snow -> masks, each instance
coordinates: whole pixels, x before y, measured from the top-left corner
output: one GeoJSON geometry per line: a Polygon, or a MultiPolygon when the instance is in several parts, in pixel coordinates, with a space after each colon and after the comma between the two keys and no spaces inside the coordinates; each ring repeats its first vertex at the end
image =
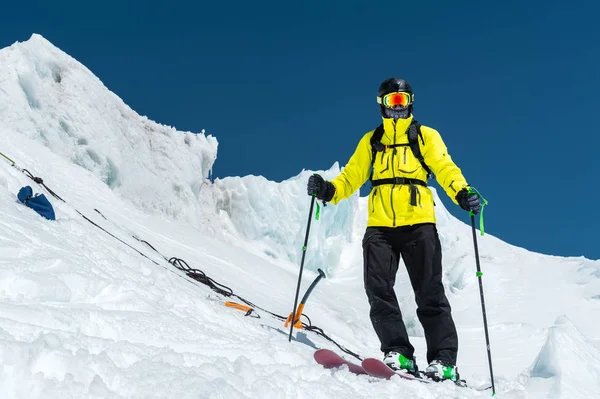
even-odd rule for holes
{"type": "MultiPolygon", "coordinates": [[[[312,171],[305,170],[278,184],[258,175],[209,180],[210,173],[217,156],[217,139],[203,132],[181,132],[138,115],[102,84],[88,69],[38,35],[0,51],[0,151],[39,178],[67,202],[56,200],[2,157],[0,167],[0,398],[326,398],[345,397],[467,398],[488,397],[492,392],[459,388],[450,383],[425,385],[399,379],[384,381],[320,367],[311,359],[315,347],[338,348],[312,332],[295,332],[296,340],[289,344],[284,323],[257,309],[261,319],[245,317],[243,312],[224,307],[224,298],[174,268],[166,260],[174,255],[263,309],[286,317],[292,309],[310,201],[304,185],[312,171]],[[49,222],[15,200],[17,191],[26,184],[47,195],[53,203],[58,220],[49,222]]],[[[517,248],[486,233],[479,241],[496,388],[502,398],[593,398],[600,390],[600,261],[544,255],[517,248]]],[[[337,206],[321,207],[320,220],[312,220],[301,295],[322,268],[328,275],[315,289],[304,310],[313,323],[343,346],[363,356],[380,356],[378,342],[369,321],[367,300],[363,290],[361,241],[366,223],[366,201],[357,195],[337,206]]],[[[438,227],[444,251],[444,282],[459,333],[460,347],[458,365],[462,376],[474,387],[489,384],[489,373],[470,225],[451,216],[437,199],[438,227]]],[[[425,366],[425,344],[407,275],[401,266],[396,289],[421,367],[425,366]]],[[[336,162],[328,171],[315,171],[332,178],[341,170],[336,162]]],[[[488,220],[486,228],[493,232],[493,220],[488,220]]]]}
{"type": "Polygon", "coordinates": [[[600,382],[600,368],[596,366],[600,363],[600,349],[588,339],[564,316],[560,316],[549,330],[547,339],[529,373],[532,378],[531,384],[536,384],[540,380],[552,380],[552,384],[545,397],[549,398],[572,397],[589,397],[593,395],[588,386],[590,381],[600,382]]]}

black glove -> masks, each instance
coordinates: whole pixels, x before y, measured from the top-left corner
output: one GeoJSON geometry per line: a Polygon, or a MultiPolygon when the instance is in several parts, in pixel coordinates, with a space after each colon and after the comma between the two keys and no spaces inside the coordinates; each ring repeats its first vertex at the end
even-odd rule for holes
{"type": "Polygon", "coordinates": [[[464,188],[458,192],[456,196],[456,199],[462,209],[471,212],[475,215],[479,213],[481,209],[481,205],[479,196],[475,193],[469,193],[469,188],[464,188]]]}
{"type": "Polygon", "coordinates": [[[309,178],[307,186],[307,194],[311,196],[315,196],[319,199],[328,202],[333,198],[335,192],[335,188],[332,183],[324,180],[321,176],[317,174],[312,174],[309,178]]]}

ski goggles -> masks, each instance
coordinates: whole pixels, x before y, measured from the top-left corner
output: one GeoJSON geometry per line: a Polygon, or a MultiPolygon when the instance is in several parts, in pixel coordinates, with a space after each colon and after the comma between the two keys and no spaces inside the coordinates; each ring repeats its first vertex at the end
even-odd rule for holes
{"type": "Polygon", "coordinates": [[[405,92],[394,92],[386,95],[382,97],[377,96],[377,102],[382,105],[391,108],[398,106],[406,107],[412,103],[413,99],[413,95],[409,93],[405,92]]]}

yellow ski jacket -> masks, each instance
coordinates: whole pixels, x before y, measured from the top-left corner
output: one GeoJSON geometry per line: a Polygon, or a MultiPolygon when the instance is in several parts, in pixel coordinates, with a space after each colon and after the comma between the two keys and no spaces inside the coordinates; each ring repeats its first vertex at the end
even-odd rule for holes
{"type": "MultiPolygon", "coordinates": [[[[431,190],[426,186],[403,184],[383,184],[373,187],[368,199],[368,226],[377,226],[394,227],[424,223],[435,223],[434,202],[431,190]],[[411,205],[411,190],[418,190],[413,195],[416,200],[416,206],[411,205]]],[[[438,182],[444,189],[453,202],[457,203],[455,197],[460,190],[469,186],[461,171],[452,160],[440,135],[436,130],[422,125],[421,130],[424,143],[419,139],[420,149],[426,165],[432,170],[438,182]]],[[[335,186],[335,193],[331,201],[334,205],[349,197],[369,179],[373,154],[370,142],[374,129],[363,136],[351,158],[338,176],[330,182],[335,186]]],[[[373,165],[373,180],[401,177],[420,180],[426,183],[427,173],[419,161],[413,154],[409,146],[386,149],[376,153],[373,165]]],[[[412,120],[412,116],[407,119],[399,119],[395,124],[393,118],[383,118],[384,133],[381,140],[381,144],[408,144],[407,130],[412,120]]]]}

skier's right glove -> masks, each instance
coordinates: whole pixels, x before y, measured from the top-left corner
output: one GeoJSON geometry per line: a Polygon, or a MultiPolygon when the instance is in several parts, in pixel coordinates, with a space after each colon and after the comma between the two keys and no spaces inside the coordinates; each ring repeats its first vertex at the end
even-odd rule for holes
{"type": "Polygon", "coordinates": [[[335,193],[335,186],[330,182],[324,180],[321,176],[317,174],[312,174],[309,178],[307,186],[307,194],[311,196],[315,196],[319,199],[327,202],[331,201],[335,193]]]}
{"type": "Polygon", "coordinates": [[[467,211],[472,212],[475,216],[480,212],[481,208],[481,204],[480,199],[478,194],[474,193],[469,193],[469,188],[464,188],[458,192],[456,196],[456,199],[461,208],[467,211]]]}

